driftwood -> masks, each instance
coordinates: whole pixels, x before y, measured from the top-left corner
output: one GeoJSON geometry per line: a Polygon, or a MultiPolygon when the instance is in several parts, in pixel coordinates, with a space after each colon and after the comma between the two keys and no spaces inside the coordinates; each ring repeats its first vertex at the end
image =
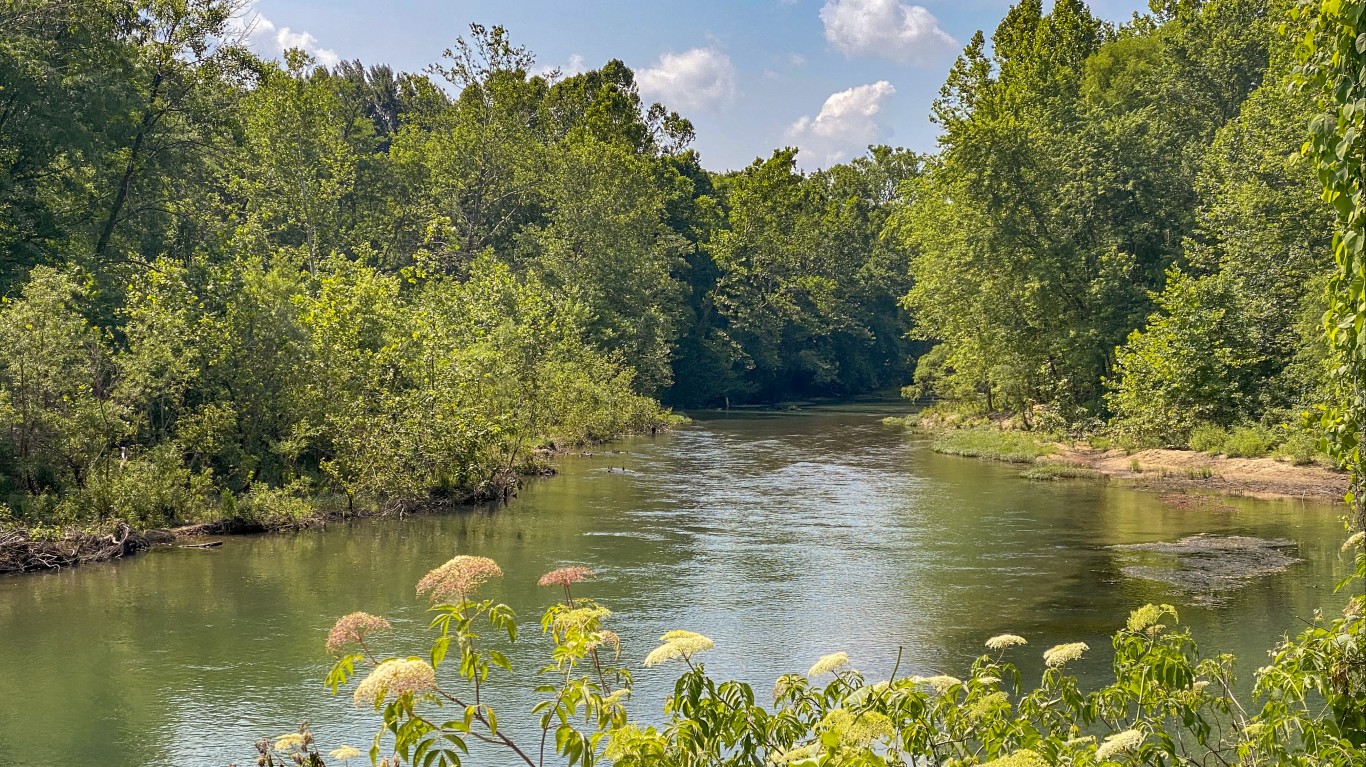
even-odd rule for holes
{"type": "Polygon", "coordinates": [[[178,545],[178,548],[187,549],[209,549],[218,547],[223,545],[223,541],[207,541],[207,542],[187,544],[182,544],[178,545]]]}
{"type": "Polygon", "coordinates": [[[34,540],[25,529],[0,530],[0,573],[60,569],[90,562],[121,558],[144,551],[152,546],[147,537],[125,524],[119,524],[109,533],[73,532],[55,540],[34,540]]]}

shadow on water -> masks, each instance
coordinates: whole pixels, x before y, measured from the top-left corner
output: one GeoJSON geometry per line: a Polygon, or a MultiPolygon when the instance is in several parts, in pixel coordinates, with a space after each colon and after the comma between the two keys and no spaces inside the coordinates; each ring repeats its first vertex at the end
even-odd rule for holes
{"type": "MultiPolygon", "coordinates": [[[[878,423],[893,407],[863,403],[795,412],[704,413],[678,433],[621,442],[612,453],[564,457],[559,477],[532,483],[509,507],[442,517],[363,521],[312,532],[230,540],[218,551],[166,550],[127,562],[0,582],[0,751],[18,764],[199,765],[250,764],[252,741],[310,719],[322,744],[366,746],[374,721],[321,687],[328,665],[321,643],[335,616],[358,609],[388,615],[396,622],[395,651],[422,654],[426,616],[413,587],[424,572],[458,552],[491,556],[508,575],[489,592],[519,611],[521,639],[510,653],[525,675],[493,690],[506,724],[532,704],[530,671],[541,664],[540,612],[556,595],[534,585],[540,573],[565,564],[588,564],[602,575],[586,592],[613,608],[628,660],[638,663],[667,629],[686,628],[710,635],[719,647],[704,659],[713,675],[745,679],[764,692],[781,672],[803,671],[822,654],[844,649],[872,679],[887,675],[901,646],[905,673],[962,673],[988,636],[1009,631],[1030,639],[1017,658],[1028,677],[1038,674],[1042,649],[1062,641],[1087,641],[1095,650],[1077,669],[1094,680],[1108,669],[1108,637],[1131,609],[1146,602],[1174,603],[1206,651],[1233,651],[1249,674],[1275,640],[1318,608],[1338,605],[1330,586],[1347,568],[1337,555],[1340,526],[1334,508],[1303,503],[1232,500],[1217,509],[1173,509],[1154,495],[1089,482],[1031,483],[1017,478],[1019,468],[936,455],[924,440],[878,423]],[[1207,599],[1198,591],[1135,573],[1134,552],[1116,547],[1175,541],[1197,534],[1288,540],[1292,563],[1207,599]]],[[[638,669],[635,712],[654,717],[677,669],[638,669]]]]}

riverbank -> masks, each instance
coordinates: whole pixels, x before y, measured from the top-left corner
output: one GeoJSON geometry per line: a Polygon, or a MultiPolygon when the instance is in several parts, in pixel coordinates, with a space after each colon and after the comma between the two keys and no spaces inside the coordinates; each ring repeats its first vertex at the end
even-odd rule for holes
{"type": "Polygon", "coordinates": [[[358,506],[322,496],[300,499],[295,513],[249,518],[234,516],[164,528],[138,528],[122,520],[111,520],[91,525],[27,526],[15,523],[0,527],[0,575],[60,570],[82,565],[131,557],[158,547],[208,548],[216,544],[211,537],[274,533],[324,527],[330,523],[372,517],[397,517],[450,513],[494,502],[505,502],[516,495],[521,476],[543,476],[553,474],[554,469],[535,461],[519,474],[502,474],[460,496],[386,505],[358,506]]]}
{"type": "Polygon", "coordinates": [[[1136,489],[1163,492],[1200,492],[1269,499],[1294,498],[1339,503],[1348,490],[1348,474],[1317,464],[1302,464],[1270,458],[1230,457],[1191,450],[1165,449],[1126,450],[1118,448],[1098,448],[1085,443],[1061,441],[1034,433],[990,427],[962,428],[926,426],[922,423],[907,426],[932,437],[935,452],[1030,466],[1021,475],[1032,480],[1089,479],[1116,482],[1136,489]]]}
{"type": "Polygon", "coordinates": [[[1146,490],[1165,491],[1197,490],[1228,495],[1270,499],[1295,498],[1340,502],[1348,490],[1349,479],[1346,473],[1314,465],[1295,465],[1289,462],[1265,458],[1237,458],[1188,450],[1152,449],[1129,453],[1120,449],[1099,450],[1083,445],[1064,446],[1045,461],[1083,467],[1109,480],[1146,490]]]}
{"type": "MultiPolygon", "coordinates": [[[[236,514],[168,527],[142,527],[117,519],[88,524],[46,525],[39,523],[27,526],[21,521],[0,519],[0,575],[57,570],[134,556],[160,546],[203,548],[212,545],[211,536],[253,535],[325,527],[328,523],[374,517],[398,517],[455,513],[491,503],[504,503],[516,496],[523,477],[553,476],[557,471],[547,460],[563,455],[595,455],[589,448],[636,434],[657,435],[689,422],[686,417],[668,412],[639,431],[622,432],[609,438],[558,446],[552,442],[535,448],[515,469],[501,469],[487,480],[458,494],[412,501],[364,504],[335,495],[292,496],[287,503],[273,504],[268,513],[246,517],[236,514]]],[[[237,511],[244,507],[235,498],[232,503],[216,507],[226,511],[237,511]]]]}

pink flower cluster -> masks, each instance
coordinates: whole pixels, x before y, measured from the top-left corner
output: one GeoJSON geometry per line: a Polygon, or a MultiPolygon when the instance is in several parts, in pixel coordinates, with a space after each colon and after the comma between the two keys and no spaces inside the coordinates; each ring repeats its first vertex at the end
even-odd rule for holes
{"type": "Polygon", "coordinates": [[[558,586],[567,587],[572,584],[593,578],[596,574],[590,568],[579,566],[571,566],[557,569],[547,573],[538,580],[538,586],[558,586]]]}
{"type": "Polygon", "coordinates": [[[433,602],[458,602],[466,600],[491,578],[503,576],[502,570],[494,561],[486,557],[459,555],[425,575],[417,585],[417,594],[428,594],[433,602]]]}
{"type": "Polygon", "coordinates": [[[339,654],[346,645],[363,641],[366,635],[372,632],[392,629],[391,625],[386,619],[363,612],[355,612],[342,617],[336,623],[329,633],[326,643],[326,649],[333,654],[339,654]]]}

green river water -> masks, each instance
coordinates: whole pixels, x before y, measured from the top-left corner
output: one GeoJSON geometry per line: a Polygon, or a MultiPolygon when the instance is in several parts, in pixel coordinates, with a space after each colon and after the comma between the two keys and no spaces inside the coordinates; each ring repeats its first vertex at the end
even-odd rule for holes
{"type": "MultiPolygon", "coordinates": [[[[901,646],[904,673],[963,673],[988,636],[1009,631],[1030,640],[1015,656],[1028,678],[1038,676],[1038,654],[1056,642],[1086,640],[1094,649],[1075,669],[1092,680],[1108,670],[1108,636],[1134,607],[1150,601],[1176,604],[1204,650],[1236,653],[1246,678],[1285,631],[1295,631],[1317,608],[1341,605],[1330,586],[1348,570],[1337,549],[1342,536],[1336,509],[1325,505],[1233,499],[1186,511],[1164,504],[1158,495],[1088,482],[1033,483],[1018,478],[1019,468],[933,454],[924,439],[878,423],[894,405],[846,405],[790,414],[703,415],[677,433],[617,443],[618,452],[563,458],[559,477],[534,481],[509,506],[454,515],[335,524],[322,531],[228,539],[218,550],[160,550],[136,559],[57,573],[0,579],[0,763],[19,767],[255,764],[251,742],[309,720],[325,751],[345,742],[366,749],[376,720],[351,706],[349,691],[333,699],[321,684],[329,666],[322,641],[336,616],[359,609],[388,616],[395,622],[393,650],[423,655],[426,617],[413,586],[423,573],[458,553],[489,555],[507,574],[487,592],[518,610],[521,637],[510,653],[520,675],[493,685],[501,723],[508,728],[534,701],[532,673],[546,655],[538,615],[556,594],[534,584],[540,573],[565,564],[588,564],[602,576],[583,591],[612,608],[628,661],[639,662],[667,629],[684,628],[710,635],[718,647],[703,658],[714,676],[745,679],[765,694],[779,673],[804,670],[822,654],[844,649],[871,678],[886,677],[901,646]],[[1219,594],[1193,592],[1123,572],[1136,564],[1160,570],[1173,562],[1108,547],[1176,539],[1199,532],[1292,539],[1297,565],[1219,594]]],[[[634,710],[643,721],[655,721],[677,668],[638,669],[634,710]]],[[[481,754],[471,764],[509,764],[500,754],[481,754]]]]}

